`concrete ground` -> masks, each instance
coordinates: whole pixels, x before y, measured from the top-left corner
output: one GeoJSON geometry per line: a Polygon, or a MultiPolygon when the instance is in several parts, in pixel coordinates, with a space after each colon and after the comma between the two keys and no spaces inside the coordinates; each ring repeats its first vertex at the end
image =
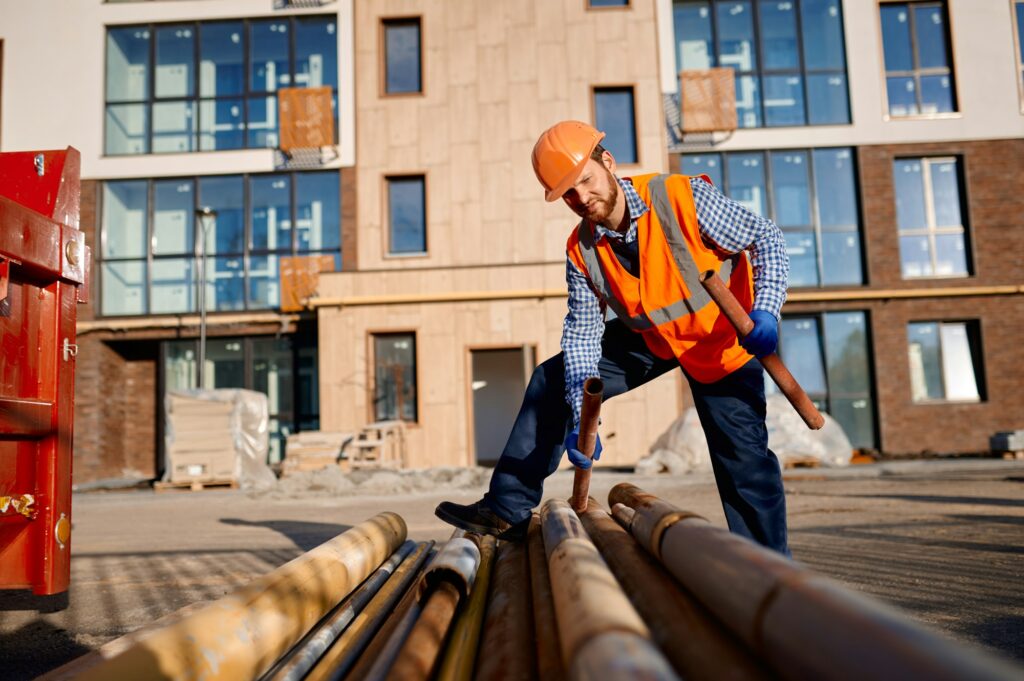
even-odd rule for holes
{"type": "MultiPolygon", "coordinates": [[[[117,492],[78,494],[74,499],[72,582],[67,610],[46,614],[27,609],[23,593],[0,591],[0,678],[29,679],[188,604],[219,597],[384,509],[402,514],[412,539],[446,539],[451,531],[431,514],[441,499],[469,502],[479,497],[478,491],[394,496],[279,499],[252,497],[243,492],[209,490],[200,492],[117,492]]],[[[1024,661],[1024,462],[963,460],[882,464],[838,470],[805,469],[786,473],[792,551],[796,560],[855,589],[901,608],[912,618],[946,634],[1024,661]]],[[[724,526],[724,517],[710,476],[644,477],[601,470],[594,475],[592,494],[603,502],[614,483],[628,481],[724,526]]],[[[573,482],[570,473],[558,473],[548,482],[547,496],[567,499],[573,482]]]]}

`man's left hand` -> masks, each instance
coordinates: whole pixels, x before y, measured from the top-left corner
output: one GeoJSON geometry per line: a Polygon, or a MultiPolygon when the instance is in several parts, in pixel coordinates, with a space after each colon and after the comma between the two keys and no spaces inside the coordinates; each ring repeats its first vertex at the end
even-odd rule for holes
{"type": "Polygon", "coordinates": [[[772,313],[762,310],[752,310],[749,315],[754,324],[754,328],[748,333],[746,337],[740,340],[740,345],[751,354],[759,358],[773,353],[776,349],[778,341],[778,321],[772,313]]]}

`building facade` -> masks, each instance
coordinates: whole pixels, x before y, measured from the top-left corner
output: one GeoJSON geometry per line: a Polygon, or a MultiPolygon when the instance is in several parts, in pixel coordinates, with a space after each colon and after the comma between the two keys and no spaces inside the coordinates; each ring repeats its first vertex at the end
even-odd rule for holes
{"type": "MultiPolygon", "coordinates": [[[[82,225],[94,255],[90,302],[79,309],[75,478],[79,481],[160,475],[164,392],[197,385],[200,297],[208,310],[204,369],[209,387],[245,387],[268,393],[272,417],[272,462],[282,458],[287,434],[304,430],[354,431],[375,420],[406,420],[410,466],[468,465],[496,460],[532,368],[557,351],[565,308],[564,243],[575,222],[563,204],[545,204],[528,159],[537,134],[557,120],[576,117],[603,129],[623,175],[667,171],[709,175],[726,194],[778,222],[785,234],[791,262],[790,295],[782,316],[780,353],[812,398],[842,424],[855,446],[895,455],[984,451],[993,432],[1024,427],[1013,398],[1024,377],[1016,336],[1024,325],[1024,48],[1024,0],[501,0],[342,0],[326,2],[219,0],[56,3],[47,1],[0,8],[0,151],[76,147],[82,152],[82,225]],[[288,156],[279,151],[278,91],[289,88],[330,88],[335,144],[311,156],[288,156]],[[720,67],[734,71],[737,129],[693,134],[680,114],[680,76],[720,67]],[[281,258],[325,255],[336,264],[301,312],[281,312],[281,258]]],[[[682,376],[669,375],[607,404],[603,416],[604,462],[633,464],[690,401],[682,376]]]]}

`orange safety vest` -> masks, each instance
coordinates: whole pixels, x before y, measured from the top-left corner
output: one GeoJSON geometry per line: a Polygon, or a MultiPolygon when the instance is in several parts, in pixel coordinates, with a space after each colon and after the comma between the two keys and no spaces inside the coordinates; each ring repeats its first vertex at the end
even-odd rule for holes
{"type": "Polygon", "coordinates": [[[747,363],[752,357],[739,344],[735,330],[699,282],[700,274],[708,270],[717,271],[744,308],[749,312],[753,301],[752,270],[743,252],[733,255],[706,246],[700,236],[689,176],[652,174],[630,178],[638,196],[652,209],[637,219],[639,266],[639,278],[632,276],[620,262],[606,238],[596,243],[592,224],[582,221],[567,241],[567,255],[588,280],[597,294],[631,330],[641,333],[651,353],[662,359],[675,357],[688,374],[701,383],[717,381],[747,363]]]}

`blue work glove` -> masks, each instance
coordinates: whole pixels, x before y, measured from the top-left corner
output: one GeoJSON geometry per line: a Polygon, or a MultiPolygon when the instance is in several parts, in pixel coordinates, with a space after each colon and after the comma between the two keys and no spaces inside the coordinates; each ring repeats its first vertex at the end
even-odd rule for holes
{"type": "Polygon", "coordinates": [[[593,461],[599,460],[603,448],[598,434],[596,438],[593,460],[589,459],[583,452],[579,450],[579,428],[577,425],[573,430],[566,438],[564,442],[564,447],[571,463],[578,468],[585,470],[591,468],[593,461]]]}
{"type": "Polygon", "coordinates": [[[762,310],[752,310],[749,315],[754,324],[753,328],[747,336],[740,341],[740,345],[751,354],[759,358],[773,353],[776,349],[778,341],[778,321],[772,313],[762,310]]]}

